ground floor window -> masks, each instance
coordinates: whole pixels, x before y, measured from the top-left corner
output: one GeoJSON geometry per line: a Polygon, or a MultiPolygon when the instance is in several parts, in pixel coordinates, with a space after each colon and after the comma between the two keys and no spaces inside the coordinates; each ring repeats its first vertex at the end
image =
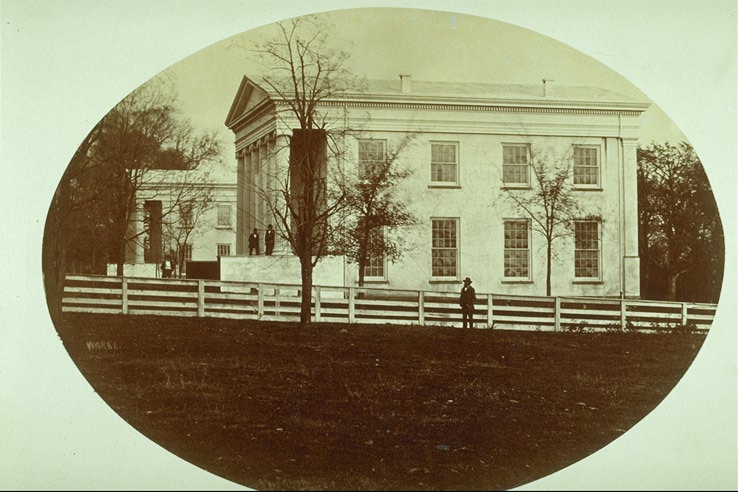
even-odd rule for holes
{"type": "Polygon", "coordinates": [[[231,246],[230,244],[218,244],[217,247],[217,256],[219,257],[226,256],[230,256],[231,246]]]}
{"type": "Polygon", "coordinates": [[[182,245],[183,257],[184,262],[188,261],[192,261],[193,257],[193,245],[189,243],[182,245]]]}
{"type": "Polygon", "coordinates": [[[506,220],[504,223],[504,276],[507,278],[526,279],[530,278],[530,260],[529,233],[530,229],[528,220],[506,220]]]}
{"type": "MultiPolygon", "coordinates": [[[[369,258],[364,270],[364,274],[365,278],[386,279],[386,273],[385,268],[386,260],[384,256],[375,256],[369,258]]],[[[376,228],[370,234],[370,243],[384,243],[384,228],[376,228]]],[[[382,248],[371,248],[376,250],[382,248]]]]}
{"type": "Polygon", "coordinates": [[[600,274],[600,225],[598,221],[577,221],[575,224],[575,252],[574,265],[576,278],[599,278],[600,274]]]}
{"type": "Polygon", "coordinates": [[[458,274],[458,219],[454,218],[432,218],[432,277],[437,278],[456,278],[458,274]]]}

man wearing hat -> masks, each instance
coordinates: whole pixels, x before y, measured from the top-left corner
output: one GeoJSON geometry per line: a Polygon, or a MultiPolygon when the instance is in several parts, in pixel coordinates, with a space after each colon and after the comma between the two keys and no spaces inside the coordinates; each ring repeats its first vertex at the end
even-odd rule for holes
{"type": "Polygon", "coordinates": [[[471,286],[472,280],[467,276],[463,281],[464,285],[461,290],[460,297],[460,304],[462,311],[462,327],[467,329],[467,320],[470,328],[473,328],[473,322],[474,304],[476,299],[475,294],[475,289],[471,286]]]}

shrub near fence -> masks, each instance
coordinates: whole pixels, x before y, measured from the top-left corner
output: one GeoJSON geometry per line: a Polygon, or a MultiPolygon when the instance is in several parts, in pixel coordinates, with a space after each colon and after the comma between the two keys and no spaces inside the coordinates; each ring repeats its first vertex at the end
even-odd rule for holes
{"type": "MultiPolygon", "coordinates": [[[[300,286],[292,284],[273,284],[203,280],[162,279],[69,275],[66,279],[62,308],[64,312],[112,313],[236,318],[293,321],[299,320],[300,304],[300,286]]],[[[478,293],[475,314],[476,327],[516,329],[537,329],[551,331],[588,329],[593,330],[629,329],[650,330],[688,326],[701,330],[708,330],[715,314],[716,305],[603,298],[516,296],[478,293]]],[[[319,322],[379,323],[460,326],[461,318],[457,292],[417,291],[371,288],[314,286],[312,300],[313,319],[319,322]]]]}

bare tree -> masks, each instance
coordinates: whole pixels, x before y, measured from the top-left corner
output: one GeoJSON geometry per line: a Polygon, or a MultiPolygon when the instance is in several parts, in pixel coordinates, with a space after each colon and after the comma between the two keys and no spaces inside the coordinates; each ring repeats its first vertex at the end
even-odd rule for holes
{"type": "Polygon", "coordinates": [[[347,52],[333,49],[332,30],[317,17],[302,17],[278,24],[278,35],[257,48],[261,63],[269,70],[262,80],[263,86],[273,93],[279,102],[276,106],[277,116],[282,124],[292,129],[289,147],[289,171],[280,170],[271,177],[267,187],[251,186],[275,218],[280,236],[288,242],[299,259],[301,267],[301,301],[300,322],[303,326],[310,323],[313,269],[326,254],[332,229],[329,224],[345,205],[344,187],[339,185],[342,175],[339,164],[343,154],[343,138],[347,130],[341,115],[323,103],[360,87],[360,81],[346,69],[347,52]]]}
{"type": "Polygon", "coordinates": [[[572,155],[560,155],[553,149],[546,149],[535,152],[531,151],[529,168],[532,172],[531,189],[523,189],[505,188],[505,194],[518,210],[531,220],[532,229],[545,238],[546,256],[546,295],[551,296],[552,259],[555,255],[554,244],[559,238],[572,235],[575,220],[602,220],[600,215],[583,213],[572,193],[572,155]]]}
{"type": "Polygon", "coordinates": [[[207,213],[212,210],[214,199],[212,187],[202,184],[208,180],[207,175],[201,177],[202,182],[192,183],[177,187],[178,194],[176,198],[177,211],[166,217],[163,222],[165,248],[168,254],[176,258],[177,271],[180,275],[184,273],[186,254],[186,247],[197,233],[210,226],[211,222],[207,220],[207,213]]]}
{"type": "MultiPolygon", "coordinates": [[[[181,119],[177,113],[175,93],[164,82],[156,81],[138,89],[128,96],[103,118],[103,133],[90,158],[97,160],[107,169],[109,176],[106,198],[109,214],[108,221],[111,261],[117,265],[117,274],[122,276],[128,250],[141,241],[141,237],[149,231],[142,227],[132,227],[132,221],[137,215],[137,200],[145,189],[165,188],[169,186],[167,175],[157,171],[164,169],[179,170],[185,173],[195,171],[199,166],[213,162],[220,156],[221,144],[214,135],[198,135],[187,121],[181,119]]],[[[162,211],[162,218],[177,211],[178,199],[167,201],[167,208],[162,211]]],[[[187,183],[186,177],[182,182],[187,183]]]]}
{"type": "Polygon", "coordinates": [[[724,256],[723,232],[716,204],[705,172],[693,148],[685,141],[677,145],[667,144],[654,144],[638,149],[638,191],[640,252],[645,272],[643,277],[644,291],[651,296],[668,300],[676,300],[680,291],[684,297],[694,300],[717,302],[722,281],[724,256]]]}
{"type": "Polygon", "coordinates": [[[412,174],[411,170],[399,167],[397,160],[401,153],[411,142],[411,137],[405,137],[395,149],[385,149],[385,142],[381,140],[367,142],[366,149],[360,149],[357,173],[355,177],[344,181],[345,186],[346,206],[344,210],[345,219],[338,223],[334,235],[334,247],[351,261],[358,265],[359,279],[359,287],[364,285],[366,267],[372,259],[385,259],[393,262],[402,257],[403,245],[393,234],[398,230],[418,223],[415,217],[408,209],[406,200],[399,196],[398,185],[412,174]]]}
{"type": "MultiPolygon", "coordinates": [[[[93,252],[94,259],[86,257],[83,261],[105,264],[117,263],[117,274],[122,276],[128,250],[138,243],[147,232],[145,227],[133,226],[140,220],[136,203],[144,191],[166,185],[166,180],[160,171],[164,169],[175,169],[186,174],[219,158],[221,146],[215,135],[200,135],[177,113],[175,93],[168,82],[156,79],[131,93],[110,111],[94,128],[76,151],[58,187],[47,218],[44,247],[44,273],[47,280],[47,296],[57,300],[53,304],[58,305],[65,275],[69,268],[69,259],[93,252]]],[[[163,218],[176,210],[177,201],[173,199],[161,214],[163,218]]]]}

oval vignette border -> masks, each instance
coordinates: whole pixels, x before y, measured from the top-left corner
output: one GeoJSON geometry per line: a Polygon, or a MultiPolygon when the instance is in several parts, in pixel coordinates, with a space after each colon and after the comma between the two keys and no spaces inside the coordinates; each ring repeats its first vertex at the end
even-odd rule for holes
{"type": "MultiPolygon", "coordinates": [[[[681,59],[683,71],[675,74],[674,82],[662,78],[661,86],[652,90],[639,83],[641,77],[650,83],[660,75],[648,72],[647,55],[632,55],[626,46],[617,47],[617,36],[624,36],[614,25],[607,24],[610,11],[614,9],[634,9],[639,15],[628,13],[627,18],[632,21],[634,36],[654,34],[666,37],[668,25],[681,26],[690,22],[696,6],[677,11],[677,2],[673,2],[673,10],[663,11],[665,2],[657,2],[644,6],[630,0],[612,3],[612,9],[604,8],[602,4],[591,6],[579,0],[566,0],[555,7],[533,1],[521,2],[516,6],[498,7],[501,11],[496,12],[496,1],[485,5],[473,1],[420,3],[404,1],[381,2],[383,7],[421,8],[457,12],[503,21],[523,27],[565,43],[607,65],[643,91],[672,118],[694,146],[708,172],[720,209],[726,236],[726,274],[717,321],[711,333],[684,379],[666,399],[664,403],[625,436],[581,462],[550,476],[522,487],[529,490],[603,487],[607,484],[614,488],[627,488],[639,483],[645,488],[668,488],[680,483],[694,483],[709,488],[711,483],[718,488],[727,486],[732,478],[735,487],[735,470],[715,470],[696,457],[700,454],[715,458],[726,455],[735,457],[735,441],[730,449],[714,448],[709,441],[722,433],[721,420],[704,418],[713,405],[688,400],[699,400],[702,395],[690,393],[700,387],[700,379],[707,381],[728,373],[735,378],[735,351],[725,354],[735,343],[735,333],[725,333],[731,326],[735,327],[735,312],[725,312],[735,306],[729,305],[728,299],[735,299],[735,259],[733,254],[735,243],[735,217],[728,208],[735,203],[725,194],[734,190],[735,182],[722,182],[723,172],[710,162],[735,162],[735,93],[712,91],[711,77],[726,77],[735,73],[724,74],[725,55],[735,57],[735,32],[712,33],[709,27],[696,27],[692,35],[709,34],[707,40],[699,51],[703,57],[700,61],[681,59]],[[597,19],[603,23],[597,36],[613,38],[606,41],[595,38],[589,45],[585,35],[567,32],[563,27],[554,33],[545,19],[551,16],[567,16],[566,12],[581,12],[580,18],[588,20],[597,19]],[[720,98],[734,98],[725,107],[724,112],[733,117],[732,126],[722,124],[722,117],[713,113],[721,108],[720,98]],[[650,467],[639,461],[644,460],[649,452],[659,452],[658,466],[650,467]],[[671,476],[648,474],[654,470],[663,474],[663,463],[672,462],[671,476]],[[720,156],[720,150],[727,145],[733,144],[731,160],[720,156]],[[665,435],[661,433],[686,427],[683,436],[665,435]],[[616,468],[618,478],[612,479],[613,472],[605,467],[608,458],[616,468]],[[726,43],[730,46],[722,50],[713,50],[731,34],[733,38],[726,43]],[[716,118],[712,126],[694,126],[709,120],[708,112],[716,118]],[[664,23],[652,29],[648,24],[657,17],[664,23]],[[589,46],[607,47],[607,52],[594,51],[589,46]],[[596,476],[604,470],[608,471],[609,480],[596,476]],[[724,359],[730,366],[727,372],[718,359],[724,359]],[[664,442],[647,442],[655,437],[664,442]],[[721,471],[727,476],[714,476],[721,471]],[[686,419],[679,418],[679,413],[686,415],[686,419]]],[[[196,2],[183,2],[184,6],[178,14],[170,11],[173,2],[160,2],[153,7],[128,6],[132,16],[151,16],[148,22],[123,28],[115,27],[117,21],[96,19],[105,10],[92,7],[88,1],[74,1],[66,9],[78,16],[90,15],[89,32],[82,31],[75,37],[64,31],[63,25],[54,25],[55,18],[46,16],[42,8],[33,13],[39,18],[38,25],[28,27],[45,36],[37,39],[39,43],[57,47],[49,50],[49,59],[40,60],[52,65],[46,67],[51,74],[60,74],[66,65],[87,75],[87,81],[79,85],[80,74],[56,81],[57,93],[34,93],[35,85],[31,83],[26,92],[19,94],[22,100],[27,100],[28,111],[20,115],[3,115],[4,123],[12,122],[12,118],[37,118],[41,114],[50,120],[38,124],[41,130],[51,130],[55,124],[69,119],[71,127],[86,129],[76,141],[64,142],[65,147],[75,149],[87,130],[122,97],[134,88],[168,66],[207,46],[192,40],[191,29],[207,29],[209,42],[216,42],[232,35],[292,16],[321,11],[346,8],[345,4],[335,1],[300,2],[288,9],[274,6],[259,8],[259,15],[249,18],[248,13],[257,10],[253,3],[226,0],[216,3],[216,10],[221,14],[226,7],[243,14],[240,22],[244,27],[234,28],[235,21],[226,23],[217,15],[208,16],[209,6],[196,6],[196,2]],[[79,52],[86,55],[91,51],[75,48],[74,42],[86,42],[98,35],[107,37],[107,42],[97,47],[100,56],[121,57],[121,46],[128,46],[127,52],[146,56],[157,42],[162,42],[165,33],[169,42],[181,45],[176,49],[167,49],[165,54],[148,57],[146,63],[133,57],[129,64],[120,68],[125,74],[114,72],[108,63],[88,57],[75,58],[79,52]],[[91,105],[65,114],[52,111],[46,115],[44,111],[47,98],[60,97],[72,92],[90,94],[91,105]],[[158,22],[163,24],[161,32],[150,41],[147,30],[158,22]],[[109,78],[119,78],[116,83],[106,84],[109,78]],[[128,90],[120,90],[120,84],[128,84],[128,90]],[[67,59],[59,55],[65,52],[72,56],[67,59]],[[201,24],[194,27],[192,19],[196,19],[201,24]],[[163,63],[158,60],[174,56],[163,63]]],[[[125,468],[129,465],[124,452],[120,457],[114,450],[121,442],[141,440],[141,436],[131,427],[124,423],[111,431],[111,454],[94,456],[100,461],[87,464],[93,474],[120,467],[134,480],[123,485],[113,482],[107,483],[104,476],[98,477],[94,483],[113,488],[131,486],[143,489],[153,487],[164,488],[223,487],[228,484],[204,471],[192,465],[184,466],[184,472],[173,477],[152,476],[153,469],[125,468]]],[[[27,318],[37,333],[28,336],[54,337],[55,331],[47,314],[40,277],[40,254],[35,257],[31,254],[28,261],[16,261],[19,278],[28,277],[33,289],[29,289],[28,306],[22,305],[30,314],[27,318]]],[[[34,193],[34,202],[28,205],[34,219],[33,237],[43,237],[43,227],[50,198],[69,160],[70,154],[54,156],[51,163],[23,162],[33,170],[41,169],[47,174],[34,193]]],[[[21,453],[21,457],[34,460],[33,467],[51,475],[64,466],[64,459],[74,460],[76,450],[63,442],[52,442],[47,443],[46,455],[31,456],[21,453]]],[[[72,393],[65,396],[69,399],[78,399],[85,403],[97,398],[79,374],[72,381],[61,381],[56,397],[67,393],[66,388],[73,388],[72,393]]],[[[680,56],[680,47],[684,47],[680,32],[674,32],[671,42],[667,37],[651,38],[660,55],[680,56]]],[[[727,388],[729,396],[717,406],[721,413],[712,417],[720,417],[735,409],[734,380],[720,380],[707,387],[727,388]]],[[[706,16],[700,25],[707,26],[731,9],[735,21],[735,2],[711,2],[714,6],[704,12],[706,16]]],[[[83,485],[84,481],[75,476],[59,477],[35,478],[42,487],[52,484],[59,489],[83,485]]],[[[13,147],[6,163],[4,178],[12,170],[11,181],[17,181],[18,192],[23,191],[24,181],[18,175],[24,168],[19,165],[21,156],[12,156],[13,147]]],[[[3,452],[30,445],[42,448],[38,441],[13,441],[17,434],[11,434],[11,440],[0,449],[8,448],[3,452]]],[[[48,395],[37,395],[32,392],[22,404],[38,406],[47,405],[48,395]]],[[[65,432],[76,433],[77,426],[85,426],[84,422],[56,422],[65,432]]],[[[44,77],[46,72],[39,70],[39,61],[28,64],[28,77],[44,77]]],[[[29,412],[24,425],[34,427],[36,418],[40,418],[37,412],[29,412]]],[[[30,473],[31,462],[9,471],[16,474],[30,473]]],[[[11,223],[14,231],[25,231],[22,221],[14,216],[11,223]]],[[[14,475],[15,484],[35,485],[23,476],[14,475]]],[[[161,447],[160,454],[163,463],[172,458],[179,460],[161,447]]],[[[673,69],[677,67],[677,63],[665,64],[655,59],[651,68],[667,66],[673,69]]],[[[20,351],[14,358],[32,354],[24,341],[20,351]]],[[[20,238],[15,242],[22,247],[32,243],[33,238],[20,238]]],[[[370,7],[369,2],[354,2],[351,7],[370,7]]],[[[735,90],[735,80],[732,84],[723,83],[718,86],[735,90]]],[[[54,348],[68,358],[60,342],[54,348]]],[[[23,9],[17,5],[12,8],[5,8],[5,13],[23,9]]],[[[40,367],[39,371],[54,371],[53,367],[40,367]]],[[[36,145],[45,140],[35,136],[36,145]]],[[[735,170],[725,175],[735,178],[735,170]]],[[[589,28],[586,32],[592,35],[596,29],[589,28]]],[[[53,424],[53,413],[46,416],[53,424]]],[[[46,339],[39,344],[44,346],[50,342],[46,339]]],[[[17,389],[23,391],[26,387],[18,384],[17,389]]],[[[4,48],[3,58],[10,53],[4,48]]],[[[641,43],[648,44],[649,39],[643,39],[641,43]]],[[[5,20],[12,21],[12,17],[7,15],[5,20]]],[[[40,132],[48,138],[50,133],[40,132]]],[[[735,423],[735,415],[727,415],[732,418],[735,423]]],[[[79,441],[71,441],[76,445],[80,445],[79,441]]],[[[40,250],[41,239],[36,247],[40,250]]],[[[163,468],[175,470],[174,466],[163,468]]],[[[61,107],[56,103],[52,108],[61,107]]],[[[3,37],[12,35],[6,32],[3,37]]],[[[25,21],[32,20],[30,15],[25,21]]],[[[112,415],[111,420],[119,417],[112,415]]],[[[234,484],[232,488],[241,488],[234,484]]],[[[10,29],[4,24],[3,29],[10,29]]],[[[127,444],[124,449],[131,449],[127,444]]]]}

